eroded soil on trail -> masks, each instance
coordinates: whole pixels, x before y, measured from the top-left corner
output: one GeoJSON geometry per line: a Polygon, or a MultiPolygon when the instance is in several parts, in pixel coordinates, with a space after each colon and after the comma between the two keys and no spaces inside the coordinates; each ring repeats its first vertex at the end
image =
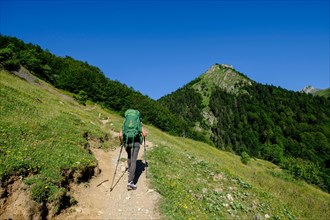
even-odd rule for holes
{"type": "MultiPolygon", "coordinates": [[[[63,213],[57,216],[55,219],[160,219],[161,217],[157,209],[159,198],[159,194],[151,188],[146,177],[143,144],[140,149],[137,164],[137,177],[138,175],[137,189],[128,191],[127,188],[127,178],[128,178],[126,169],[127,165],[127,154],[124,148],[122,151],[121,157],[113,184],[113,189],[111,192],[110,189],[117,162],[120,150],[120,148],[108,152],[101,149],[91,149],[93,153],[98,161],[101,172],[98,176],[94,177],[87,183],[83,183],[78,185],[72,186],[70,193],[77,201],[76,205],[68,209],[63,213]]],[[[146,146],[151,146],[151,143],[147,142],[146,146]]]]}

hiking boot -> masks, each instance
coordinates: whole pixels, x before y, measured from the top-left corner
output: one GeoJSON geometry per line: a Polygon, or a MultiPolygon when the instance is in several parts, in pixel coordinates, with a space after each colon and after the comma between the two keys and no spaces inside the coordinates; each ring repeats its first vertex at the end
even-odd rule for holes
{"type": "Polygon", "coordinates": [[[129,190],[134,190],[138,187],[133,183],[135,182],[132,181],[128,183],[127,188],[129,190]]]}

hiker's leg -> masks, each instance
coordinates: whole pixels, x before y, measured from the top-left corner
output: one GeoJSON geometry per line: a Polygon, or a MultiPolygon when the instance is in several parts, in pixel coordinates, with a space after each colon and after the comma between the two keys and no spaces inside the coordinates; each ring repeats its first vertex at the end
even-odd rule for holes
{"type": "Polygon", "coordinates": [[[134,144],[134,148],[132,148],[131,157],[131,162],[130,171],[129,182],[134,181],[135,174],[136,168],[136,164],[138,153],[140,148],[140,144],[141,143],[137,142],[134,144]]]}
{"type": "Polygon", "coordinates": [[[127,144],[127,147],[125,149],[127,153],[127,165],[128,169],[127,167],[128,175],[128,179],[130,179],[130,175],[131,171],[130,173],[131,163],[131,149],[132,149],[130,145],[130,148],[127,144]]]}

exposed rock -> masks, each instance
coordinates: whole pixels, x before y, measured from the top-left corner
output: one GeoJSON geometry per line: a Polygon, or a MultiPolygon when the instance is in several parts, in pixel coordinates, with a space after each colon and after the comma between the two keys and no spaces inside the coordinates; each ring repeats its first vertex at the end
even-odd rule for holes
{"type": "Polygon", "coordinates": [[[314,88],[314,87],[310,85],[305,87],[301,90],[302,93],[311,94],[312,94],[318,91],[319,89],[314,88]]]}

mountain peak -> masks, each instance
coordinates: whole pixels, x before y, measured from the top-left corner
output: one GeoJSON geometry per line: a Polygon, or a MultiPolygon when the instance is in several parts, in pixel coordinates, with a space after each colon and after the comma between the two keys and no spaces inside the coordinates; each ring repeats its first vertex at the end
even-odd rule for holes
{"type": "Polygon", "coordinates": [[[310,85],[306,86],[301,90],[302,93],[311,94],[312,94],[318,91],[320,89],[317,89],[310,85]]]}
{"type": "Polygon", "coordinates": [[[233,69],[234,71],[234,67],[232,65],[226,64],[217,64],[217,63],[213,65],[208,69],[207,73],[208,72],[213,72],[219,69],[226,69],[224,68],[229,69],[233,69]]]}
{"type": "Polygon", "coordinates": [[[237,84],[240,83],[251,85],[251,80],[249,79],[244,75],[236,71],[232,65],[224,64],[214,64],[214,65],[210,67],[207,71],[200,76],[200,82],[196,84],[194,86],[197,91],[200,91],[208,87],[212,89],[218,87],[226,91],[231,93],[235,93],[237,89],[237,84]]]}

